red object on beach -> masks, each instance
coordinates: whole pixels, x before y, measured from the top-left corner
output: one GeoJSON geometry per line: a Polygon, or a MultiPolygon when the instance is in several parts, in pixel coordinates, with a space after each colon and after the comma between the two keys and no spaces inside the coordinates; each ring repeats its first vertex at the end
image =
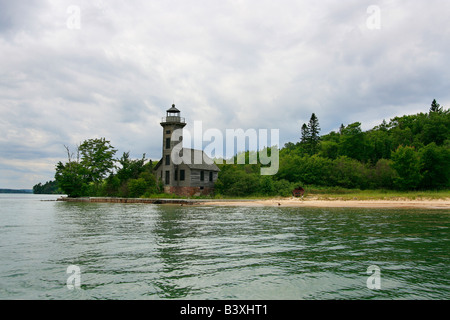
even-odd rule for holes
{"type": "Polygon", "coordinates": [[[292,193],[294,197],[299,197],[301,196],[302,198],[305,192],[305,190],[301,187],[297,187],[299,188],[294,189],[292,193]]]}

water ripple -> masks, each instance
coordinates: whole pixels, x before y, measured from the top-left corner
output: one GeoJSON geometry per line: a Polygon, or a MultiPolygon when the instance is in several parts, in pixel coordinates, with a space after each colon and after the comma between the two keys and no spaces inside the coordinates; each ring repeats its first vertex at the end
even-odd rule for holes
{"type": "Polygon", "coordinates": [[[24,201],[21,197],[20,201],[7,199],[0,208],[0,298],[15,299],[303,299],[449,299],[450,280],[447,272],[449,261],[449,220],[447,211],[342,209],[203,207],[69,203],[24,201]],[[68,290],[65,285],[68,277],[66,270],[69,265],[78,265],[81,270],[81,290],[68,290]],[[376,291],[367,288],[367,268],[372,265],[380,266],[382,290],[376,291]]]}

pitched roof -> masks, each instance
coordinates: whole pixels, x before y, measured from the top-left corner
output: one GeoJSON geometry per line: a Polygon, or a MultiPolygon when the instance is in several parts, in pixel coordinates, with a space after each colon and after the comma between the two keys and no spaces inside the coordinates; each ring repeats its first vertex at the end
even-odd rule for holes
{"type": "MultiPolygon", "coordinates": [[[[182,148],[182,155],[188,156],[190,152],[190,159],[189,163],[184,163],[191,169],[198,170],[213,171],[217,172],[221,170],[218,167],[214,162],[203,150],[199,150],[188,148],[182,148]]],[[[164,159],[161,159],[155,167],[154,169],[156,169],[162,164],[164,159]]]]}

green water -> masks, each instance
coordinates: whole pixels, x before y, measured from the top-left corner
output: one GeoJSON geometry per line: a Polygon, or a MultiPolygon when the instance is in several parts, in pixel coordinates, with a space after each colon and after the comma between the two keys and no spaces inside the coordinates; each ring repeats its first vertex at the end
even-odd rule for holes
{"type": "Polygon", "coordinates": [[[138,204],[99,204],[54,202],[55,196],[22,195],[0,195],[0,299],[257,299],[450,299],[449,250],[450,210],[341,209],[291,208],[200,207],[138,204]],[[370,266],[377,266],[380,270],[380,290],[369,289],[366,282],[371,275],[366,272],[370,266]],[[71,291],[67,285],[67,279],[73,275],[66,271],[72,264],[80,269],[79,286],[71,291]]]}

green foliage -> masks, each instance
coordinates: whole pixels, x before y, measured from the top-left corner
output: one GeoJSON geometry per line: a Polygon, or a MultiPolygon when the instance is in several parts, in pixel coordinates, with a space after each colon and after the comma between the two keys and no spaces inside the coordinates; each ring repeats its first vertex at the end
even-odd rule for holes
{"type": "Polygon", "coordinates": [[[222,165],[220,174],[215,186],[216,191],[218,194],[229,195],[244,196],[255,193],[255,191],[258,186],[258,179],[257,174],[253,173],[252,166],[256,165],[239,165],[235,164],[233,165],[222,165]]]}
{"type": "Polygon", "coordinates": [[[78,148],[76,161],[66,146],[68,157],[68,162],[64,164],[60,161],[56,167],[55,179],[57,184],[61,191],[71,197],[92,196],[140,197],[146,194],[153,194],[161,191],[158,187],[153,171],[152,161],[146,162],[145,155],[140,159],[135,160],[130,159],[129,152],[125,152],[120,159],[114,159],[113,157],[116,151],[105,138],[85,140],[78,148]],[[119,166],[114,165],[118,162],[119,166]]]}
{"type": "Polygon", "coordinates": [[[77,159],[73,161],[73,156],[70,152],[68,147],[66,147],[68,155],[68,162],[65,164],[59,162],[56,167],[55,179],[61,191],[71,197],[78,197],[92,195],[97,195],[100,191],[100,185],[107,174],[112,172],[114,165],[114,161],[113,157],[116,151],[103,137],[102,139],[90,139],[83,142],[77,149],[77,159]]]}
{"type": "Polygon", "coordinates": [[[339,148],[340,152],[338,154],[362,161],[367,159],[365,152],[365,137],[362,131],[361,127],[361,123],[355,122],[347,126],[342,130],[340,143],[339,148]]]}
{"type": "Polygon", "coordinates": [[[335,159],[338,157],[339,153],[339,145],[337,142],[333,141],[323,141],[320,143],[318,155],[322,157],[331,159],[335,159]]]}
{"type": "Polygon", "coordinates": [[[320,128],[318,119],[314,112],[312,114],[308,124],[303,124],[301,130],[301,144],[305,151],[310,155],[315,154],[317,150],[320,138],[320,128]]]}
{"type": "Polygon", "coordinates": [[[392,161],[387,159],[379,159],[376,164],[373,170],[373,181],[374,187],[381,189],[393,189],[394,184],[393,183],[397,175],[396,171],[392,168],[392,161]]]}
{"type": "Polygon", "coordinates": [[[323,158],[317,155],[310,156],[312,157],[306,156],[301,159],[301,163],[297,165],[298,175],[295,181],[291,181],[294,182],[301,181],[306,184],[321,184],[328,185],[331,174],[331,165],[332,161],[331,159],[323,158]]]}
{"type": "Polygon", "coordinates": [[[147,184],[145,180],[143,178],[139,178],[137,179],[132,179],[128,182],[129,194],[130,197],[135,197],[133,198],[139,197],[145,193],[147,188],[147,184]]]}
{"type": "Polygon", "coordinates": [[[71,197],[79,197],[87,195],[88,182],[86,176],[86,169],[78,162],[72,161],[67,162],[69,163],[64,164],[61,162],[58,163],[56,167],[55,179],[59,187],[63,193],[71,197]]]}
{"type": "Polygon", "coordinates": [[[108,178],[111,182],[110,186],[112,191],[111,196],[128,197],[136,198],[141,197],[147,197],[161,191],[157,186],[157,182],[153,172],[152,161],[145,163],[145,154],[141,159],[135,160],[129,160],[129,153],[124,153],[121,159],[117,161],[122,165],[118,169],[117,173],[113,177],[108,178]]]}
{"type": "Polygon", "coordinates": [[[303,144],[307,144],[309,142],[310,136],[310,132],[307,124],[305,123],[304,123],[301,128],[301,143],[303,144]]]}
{"type": "Polygon", "coordinates": [[[292,196],[292,191],[297,187],[299,187],[295,184],[283,179],[279,180],[274,179],[273,183],[275,191],[275,194],[272,195],[277,195],[285,197],[292,196]]]}
{"type": "Polygon", "coordinates": [[[102,196],[106,196],[111,197],[120,195],[119,194],[119,190],[121,186],[122,182],[121,181],[117,175],[111,175],[104,181],[103,185],[102,196]]]}
{"type": "Polygon", "coordinates": [[[355,188],[366,189],[368,186],[369,188],[366,169],[364,165],[360,162],[354,159],[345,156],[341,156],[333,161],[331,168],[332,176],[332,183],[328,184],[347,188],[355,188]]]}
{"type": "Polygon", "coordinates": [[[220,170],[219,177],[215,185],[215,191],[216,195],[245,197],[252,196],[292,196],[292,191],[296,186],[292,183],[284,179],[276,179],[275,176],[265,176],[260,174],[260,166],[247,164],[243,165],[233,164],[235,165],[221,165],[220,170]]]}
{"type": "Polygon", "coordinates": [[[100,139],[90,139],[83,142],[78,148],[78,150],[82,157],[80,163],[86,171],[86,177],[89,182],[97,183],[105,178],[113,170],[115,161],[113,157],[116,151],[104,137],[100,139]]]}
{"type": "Polygon", "coordinates": [[[269,196],[276,194],[276,187],[274,183],[272,178],[269,176],[262,176],[259,182],[259,187],[261,194],[269,196]]]}
{"type": "MultiPolygon", "coordinates": [[[[366,132],[362,131],[360,122],[355,122],[348,125],[341,124],[339,131],[319,136],[320,129],[318,120],[313,112],[309,123],[301,126],[301,139],[298,143],[288,142],[279,152],[279,172],[273,176],[262,176],[260,172],[261,164],[248,164],[254,153],[247,152],[234,156],[235,163],[243,162],[247,164],[227,164],[219,165],[220,171],[215,187],[217,196],[290,196],[293,189],[302,185],[308,193],[312,186],[329,190],[368,189],[429,190],[450,188],[450,111],[445,109],[434,100],[428,113],[422,113],[392,118],[388,123],[384,119],[381,124],[366,132]]],[[[72,197],[87,196],[153,197],[163,193],[163,182],[154,178],[152,161],[146,162],[145,155],[140,159],[130,159],[130,152],[125,152],[120,159],[113,159],[116,150],[103,138],[87,140],[78,147],[76,161],[67,148],[69,161],[63,165],[60,161],[56,167],[55,180],[61,190],[72,197]]],[[[36,189],[43,187],[37,184],[36,189]]]]}
{"type": "Polygon", "coordinates": [[[421,135],[422,144],[427,145],[434,142],[439,146],[443,145],[445,141],[449,139],[450,133],[450,114],[449,110],[445,111],[430,112],[425,119],[421,135]]]}
{"type": "Polygon", "coordinates": [[[443,110],[437,102],[435,98],[432,102],[430,109],[430,113],[437,112],[439,113],[443,111],[443,110]]]}
{"type": "Polygon", "coordinates": [[[121,181],[125,181],[129,179],[137,179],[139,175],[143,172],[144,168],[145,160],[145,153],[141,159],[134,160],[130,159],[129,152],[124,152],[122,156],[117,162],[121,165],[118,169],[116,175],[121,181]]]}
{"type": "Polygon", "coordinates": [[[418,154],[413,147],[405,146],[407,147],[400,146],[392,155],[392,167],[397,171],[398,175],[394,180],[394,186],[401,190],[414,189],[420,184],[421,179],[419,158],[418,154]]]}
{"type": "Polygon", "coordinates": [[[384,120],[381,124],[366,132],[362,131],[360,122],[355,122],[346,126],[342,124],[338,133],[333,131],[321,137],[316,152],[312,152],[307,143],[307,138],[310,133],[310,127],[304,124],[301,131],[303,136],[298,144],[287,143],[280,153],[280,169],[275,179],[283,179],[294,183],[313,184],[319,186],[353,188],[380,188],[406,190],[423,189],[444,189],[450,187],[449,159],[450,141],[450,111],[443,108],[434,100],[428,113],[421,113],[413,115],[407,115],[391,119],[389,123],[384,120]]]}
{"type": "Polygon", "coordinates": [[[58,185],[57,187],[57,183],[54,179],[53,181],[47,181],[45,184],[39,183],[33,186],[33,194],[58,194],[59,192],[58,185]]]}
{"type": "Polygon", "coordinates": [[[372,163],[376,163],[379,159],[390,159],[393,144],[392,137],[386,128],[386,122],[380,126],[375,128],[365,133],[365,152],[366,154],[364,158],[372,163]]]}
{"type": "Polygon", "coordinates": [[[438,146],[433,142],[423,148],[420,152],[420,172],[422,176],[422,180],[420,186],[424,189],[444,189],[449,187],[450,183],[450,148],[446,146],[438,146]]]}

